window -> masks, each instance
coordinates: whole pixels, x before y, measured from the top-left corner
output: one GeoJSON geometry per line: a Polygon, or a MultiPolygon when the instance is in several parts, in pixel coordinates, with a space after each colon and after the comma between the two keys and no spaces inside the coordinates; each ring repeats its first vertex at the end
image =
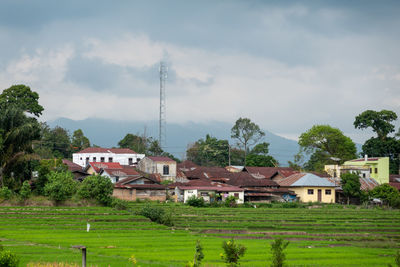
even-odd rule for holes
{"type": "Polygon", "coordinates": [[[234,197],[237,198],[239,198],[239,193],[234,193],[234,197]]]}
{"type": "Polygon", "coordinates": [[[128,160],[129,163],[127,164],[132,165],[133,164],[133,160],[134,159],[130,158],[128,160]]]}
{"type": "Polygon", "coordinates": [[[82,160],[82,157],[80,157],[80,160],[82,160]]]}
{"type": "Polygon", "coordinates": [[[370,168],[370,173],[373,173],[372,168],[370,168]]]}
{"type": "Polygon", "coordinates": [[[375,172],[377,175],[378,171],[378,168],[375,168],[375,172]]]}
{"type": "Polygon", "coordinates": [[[113,158],[111,157],[109,157],[108,160],[108,162],[113,162],[113,158]]]}
{"type": "Polygon", "coordinates": [[[141,159],[139,158],[137,158],[136,160],[137,164],[141,159]]]}
{"type": "Polygon", "coordinates": [[[308,189],[308,193],[309,195],[313,195],[314,193],[314,189],[308,189]]]}
{"type": "Polygon", "coordinates": [[[117,175],[115,178],[116,183],[117,182],[119,181],[119,177],[117,175]]]}
{"type": "Polygon", "coordinates": [[[366,178],[366,174],[364,172],[363,174],[363,178],[366,178]]]}
{"type": "Polygon", "coordinates": [[[332,177],[337,177],[337,174],[335,170],[334,172],[334,176],[332,177]]]}
{"type": "Polygon", "coordinates": [[[163,168],[163,175],[168,175],[169,173],[169,165],[164,165],[163,168]]]}
{"type": "Polygon", "coordinates": [[[105,162],[105,158],[103,157],[101,157],[100,160],[101,162],[105,162]]]}
{"type": "Polygon", "coordinates": [[[96,162],[96,157],[93,157],[93,162],[96,162]]]}
{"type": "Polygon", "coordinates": [[[325,191],[325,195],[331,195],[331,190],[330,189],[326,189],[325,191]]]}
{"type": "Polygon", "coordinates": [[[90,163],[89,162],[89,157],[86,157],[86,164],[90,163]]]}

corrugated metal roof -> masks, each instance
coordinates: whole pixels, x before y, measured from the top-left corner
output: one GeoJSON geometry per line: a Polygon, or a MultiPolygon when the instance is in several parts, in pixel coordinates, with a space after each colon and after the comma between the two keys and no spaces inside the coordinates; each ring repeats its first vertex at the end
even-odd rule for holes
{"type": "Polygon", "coordinates": [[[314,186],[329,187],[333,187],[337,186],[335,184],[330,182],[326,179],[320,177],[314,174],[310,173],[306,173],[306,174],[291,185],[292,186],[314,186]]]}

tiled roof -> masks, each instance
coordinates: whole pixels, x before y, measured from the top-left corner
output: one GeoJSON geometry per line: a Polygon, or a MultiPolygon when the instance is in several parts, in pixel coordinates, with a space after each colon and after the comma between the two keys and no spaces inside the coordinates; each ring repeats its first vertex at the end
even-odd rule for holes
{"type": "Polygon", "coordinates": [[[151,182],[153,182],[150,184],[157,184],[152,180],[151,179],[138,175],[140,176],[133,176],[122,179],[118,181],[115,185],[126,185],[133,181],[137,180],[138,179],[146,179],[150,181],[151,182]]]}
{"type": "Polygon", "coordinates": [[[72,162],[72,161],[65,159],[62,160],[63,164],[67,165],[69,171],[73,172],[76,171],[83,171],[83,170],[82,166],[81,166],[77,164],[72,162]]]}
{"type": "Polygon", "coordinates": [[[278,172],[285,177],[288,177],[293,174],[299,172],[289,167],[245,167],[246,171],[254,175],[257,175],[264,176],[264,178],[271,178],[278,172]]]}
{"type": "Polygon", "coordinates": [[[400,182],[400,174],[390,174],[389,177],[389,181],[392,182],[400,182]]]}
{"type": "Polygon", "coordinates": [[[231,173],[224,168],[220,167],[205,167],[201,166],[203,167],[197,167],[196,169],[185,171],[184,172],[187,178],[192,179],[204,178],[208,178],[208,179],[212,177],[215,178],[225,178],[230,177],[231,173]]]}
{"type": "Polygon", "coordinates": [[[125,154],[137,154],[136,152],[130,149],[126,148],[106,148],[94,147],[90,147],[77,152],[78,153],[106,153],[125,154]]]}
{"type": "Polygon", "coordinates": [[[188,160],[186,160],[182,162],[177,164],[177,168],[180,169],[185,170],[189,170],[195,168],[199,167],[193,162],[188,160]]]}
{"type": "Polygon", "coordinates": [[[122,177],[131,176],[140,176],[140,175],[133,167],[124,165],[119,165],[123,168],[103,168],[105,172],[106,172],[111,176],[118,176],[122,177]]]}
{"type": "Polygon", "coordinates": [[[279,185],[274,181],[270,179],[265,178],[263,179],[259,179],[255,178],[250,174],[246,172],[240,172],[238,173],[231,173],[230,178],[230,180],[226,182],[232,185],[243,187],[279,187],[279,185]]]}
{"type": "Polygon", "coordinates": [[[335,187],[337,186],[333,183],[324,178],[322,178],[318,176],[311,173],[297,173],[276,182],[282,186],[293,187],[311,186],[322,187],[335,187]]]}
{"type": "Polygon", "coordinates": [[[156,156],[149,156],[146,158],[148,158],[154,161],[170,162],[175,162],[175,161],[169,158],[170,157],[156,156]]]}
{"type": "Polygon", "coordinates": [[[166,188],[166,186],[165,185],[155,184],[130,184],[126,185],[116,184],[113,186],[116,188],[125,188],[130,189],[128,188],[137,189],[146,189],[161,190],[165,190],[166,188]]]}
{"type": "Polygon", "coordinates": [[[400,182],[391,182],[388,184],[394,187],[399,190],[400,190],[400,182]]]}

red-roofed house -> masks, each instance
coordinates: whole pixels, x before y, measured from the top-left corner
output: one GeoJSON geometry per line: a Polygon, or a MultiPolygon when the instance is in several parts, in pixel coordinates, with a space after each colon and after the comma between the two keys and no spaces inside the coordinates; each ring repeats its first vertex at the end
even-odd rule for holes
{"type": "Polygon", "coordinates": [[[139,154],[130,149],[126,148],[108,148],[90,147],[78,152],[73,154],[73,162],[83,167],[84,167],[90,162],[117,162],[123,165],[131,165],[138,164],[136,163],[146,156],[143,154],[139,154]]]}
{"type": "Polygon", "coordinates": [[[157,173],[157,174],[161,175],[161,180],[167,180],[175,182],[176,180],[177,170],[177,166],[176,161],[173,160],[167,157],[157,156],[147,156],[149,157],[144,157],[138,164],[138,170],[139,170],[146,173],[153,174],[157,173]]]}

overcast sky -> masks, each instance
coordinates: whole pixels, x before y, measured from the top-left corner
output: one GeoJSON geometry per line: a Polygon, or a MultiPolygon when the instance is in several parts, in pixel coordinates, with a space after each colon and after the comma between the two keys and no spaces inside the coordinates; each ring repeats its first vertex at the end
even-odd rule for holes
{"type": "Polygon", "coordinates": [[[125,120],[145,121],[158,119],[159,105],[159,86],[158,67],[161,59],[168,64],[169,72],[166,88],[167,123],[222,121],[232,123],[239,117],[249,117],[263,128],[281,135],[295,139],[314,124],[327,124],[339,128],[356,141],[362,142],[371,136],[370,132],[355,130],[353,126],[354,117],[367,109],[379,110],[388,109],[400,114],[400,1],[177,1],[31,1],[1,0],[0,5],[0,88],[5,89],[14,84],[25,84],[40,94],[40,102],[45,108],[42,120],[51,120],[62,117],[78,120],[92,117],[125,120]]]}

